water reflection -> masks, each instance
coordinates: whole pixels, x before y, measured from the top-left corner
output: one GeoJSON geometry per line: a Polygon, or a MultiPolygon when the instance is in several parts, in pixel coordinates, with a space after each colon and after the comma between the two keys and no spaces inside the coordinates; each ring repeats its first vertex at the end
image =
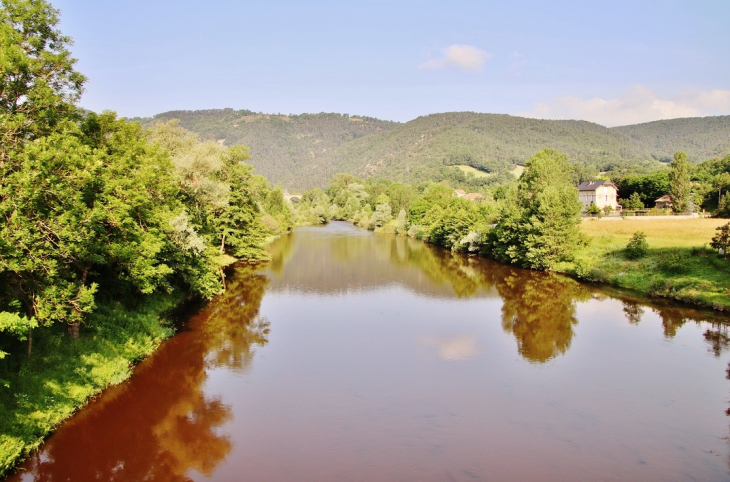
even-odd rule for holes
{"type": "Polygon", "coordinates": [[[237,270],[236,275],[230,282],[225,293],[210,308],[210,318],[202,325],[201,329],[207,341],[206,345],[208,366],[217,367],[225,367],[239,371],[244,371],[250,366],[254,353],[254,347],[266,345],[271,323],[264,317],[259,316],[259,308],[270,279],[258,272],[256,266],[242,265],[237,270]]]}
{"type": "Polygon", "coordinates": [[[644,308],[640,306],[637,302],[627,300],[622,302],[624,312],[629,323],[635,325],[639,323],[641,319],[645,312],[644,308]]]}
{"type": "Polygon", "coordinates": [[[573,336],[573,328],[578,322],[576,315],[576,302],[590,298],[590,290],[583,285],[567,278],[531,272],[513,272],[501,279],[494,279],[497,289],[504,302],[502,309],[502,326],[505,331],[514,335],[517,341],[519,354],[529,361],[543,363],[556,356],[565,353],[570,347],[573,336]]]}
{"type": "Polygon", "coordinates": [[[226,294],[215,301],[208,311],[192,319],[176,337],[169,341],[152,357],[138,367],[131,382],[108,390],[102,397],[72,419],[48,441],[42,450],[23,466],[22,472],[9,480],[58,481],[131,481],[144,480],[177,481],[190,480],[190,474],[195,472],[209,477],[232,450],[233,444],[229,436],[221,432],[222,427],[232,419],[232,409],[219,398],[206,393],[206,384],[211,368],[225,367],[234,371],[246,370],[251,364],[255,348],[268,342],[269,322],[259,316],[259,307],[268,282],[267,277],[256,273],[254,268],[243,266],[230,282],[226,294]]]}
{"type": "Polygon", "coordinates": [[[432,297],[446,297],[497,296],[491,284],[484,282],[481,273],[485,260],[473,257],[466,257],[432,247],[411,238],[391,236],[379,236],[344,223],[333,223],[328,228],[302,228],[277,240],[270,248],[273,260],[271,272],[274,276],[271,291],[297,291],[305,293],[336,294],[374,290],[393,284],[403,285],[414,291],[432,297]],[[322,229],[327,229],[327,237],[320,234],[322,229]],[[291,257],[292,262],[284,262],[291,257]]]}
{"type": "MultiPolygon", "coordinates": [[[[486,297],[502,299],[502,327],[516,338],[519,355],[531,362],[542,363],[567,352],[571,345],[577,320],[576,304],[594,298],[607,298],[598,287],[580,283],[562,276],[524,270],[498,264],[482,258],[452,253],[406,237],[376,235],[346,223],[332,223],[327,227],[303,228],[278,240],[271,248],[273,281],[271,291],[294,291],[329,295],[381,289],[390,284],[398,284],[427,297],[450,298],[486,297]]],[[[665,337],[674,337],[678,329],[687,322],[725,322],[719,316],[696,309],[666,303],[650,306],[651,311],[661,317],[665,337]]],[[[629,324],[638,325],[646,314],[649,303],[647,299],[626,297],[622,301],[624,313],[629,324]]],[[[717,350],[727,347],[715,336],[717,350]]]]}
{"type": "Polygon", "coordinates": [[[515,479],[592,479],[604,477],[610,465],[614,478],[651,480],[693,475],[692,468],[707,479],[720,479],[714,455],[723,435],[726,388],[716,383],[725,368],[730,341],[724,319],[712,313],[639,298],[574,281],[565,277],[502,266],[481,258],[458,255],[403,237],[379,236],[340,222],[324,228],[303,228],[271,245],[272,260],[263,268],[239,265],[226,293],[188,323],[180,333],[137,369],[131,382],[107,392],[65,426],[24,467],[25,479],[43,481],[98,480],[187,480],[205,478],[220,480],[367,480],[381,478],[409,480],[488,479],[496,473],[515,479]],[[682,337],[681,326],[696,323],[694,338],[682,337]],[[575,356],[537,367],[567,353],[573,347],[575,356]],[[268,344],[275,335],[264,356],[256,358],[256,350],[268,344]]]}

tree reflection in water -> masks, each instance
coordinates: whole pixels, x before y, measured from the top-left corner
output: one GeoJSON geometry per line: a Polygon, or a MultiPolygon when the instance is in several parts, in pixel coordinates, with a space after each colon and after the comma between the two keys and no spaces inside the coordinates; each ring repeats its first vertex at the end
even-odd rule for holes
{"type": "Polygon", "coordinates": [[[219,398],[205,393],[208,370],[220,367],[244,371],[251,363],[255,347],[268,343],[269,322],[259,316],[259,307],[268,282],[265,276],[254,273],[254,267],[241,267],[229,284],[226,294],[215,300],[207,310],[193,318],[186,329],[170,340],[152,357],[141,364],[135,372],[132,382],[111,388],[99,399],[71,420],[47,442],[43,449],[22,467],[23,480],[44,481],[132,481],[147,480],[188,481],[192,470],[209,478],[232,450],[231,440],[220,429],[233,417],[231,408],[219,398]]]}
{"type": "Polygon", "coordinates": [[[494,279],[497,289],[504,302],[502,309],[502,326],[505,331],[514,335],[517,341],[518,351],[528,361],[542,363],[566,352],[570,347],[574,335],[573,328],[578,322],[576,315],[576,302],[590,298],[590,291],[583,285],[564,277],[539,273],[519,271],[510,273],[500,279],[494,279]]]}

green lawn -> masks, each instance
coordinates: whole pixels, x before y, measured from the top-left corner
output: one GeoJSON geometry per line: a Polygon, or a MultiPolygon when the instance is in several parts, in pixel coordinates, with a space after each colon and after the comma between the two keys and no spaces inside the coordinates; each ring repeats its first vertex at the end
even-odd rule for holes
{"type": "Polygon", "coordinates": [[[467,165],[458,165],[455,167],[457,167],[461,170],[466,174],[470,173],[474,174],[475,177],[488,177],[492,175],[490,174],[467,165]]]}

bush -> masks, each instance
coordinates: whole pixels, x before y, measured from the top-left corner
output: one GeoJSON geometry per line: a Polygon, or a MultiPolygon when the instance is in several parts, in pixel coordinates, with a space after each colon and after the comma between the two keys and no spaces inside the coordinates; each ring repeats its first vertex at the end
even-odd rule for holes
{"type": "Polygon", "coordinates": [[[599,214],[601,213],[601,209],[596,205],[595,204],[591,204],[586,210],[587,213],[593,215],[599,214]]]}
{"type": "Polygon", "coordinates": [[[689,268],[686,256],[682,252],[676,251],[670,251],[661,257],[659,263],[659,268],[666,273],[675,274],[681,274],[687,272],[689,268]]]}
{"type": "Polygon", "coordinates": [[[633,236],[627,245],[625,249],[625,256],[629,259],[636,260],[645,257],[648,251],[649,246],[646,240],[646,234],[640,231],[636,231],[633,236]]]}

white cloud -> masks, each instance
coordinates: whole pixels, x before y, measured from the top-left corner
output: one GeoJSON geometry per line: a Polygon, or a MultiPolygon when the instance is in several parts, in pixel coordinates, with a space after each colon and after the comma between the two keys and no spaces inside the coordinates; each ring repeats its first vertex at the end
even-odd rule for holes
{"type": "Polygon", "coordinates": [[[438,355],[442,360],[451,361],[468,359],[473,357],[478,353],[476,336],[470,335],[457,335],[455,336],[440,336],[422,337],[420,340],[424,346],[433,346],[438,348],[438,355]]]}
{"type": "Polygon", "coordinates": [[[690,89],[673,96],[663,97],[651,89],[638,85],[614,99],[605,99],[601,98],[583,99],[571,96],[557,97],[548,102],[535,104],[533,110],[517,114],[526,117],[557,119],[579,119],[598,123],[607,126],[627,125],[664,119],[726,114],[730,113],[730,90],[720,90],[702,91],[690,89]]]}
{"type": "Polygon", "coordinates": [[[492,58],[492,54],[473,46],[467,45],[452,45],[447,48],[442,50],[443,57],[430,60],[419,65],[419,68],[426,69],[457,68],[468,71],[481,71],[486,60],[492,58]]]}

